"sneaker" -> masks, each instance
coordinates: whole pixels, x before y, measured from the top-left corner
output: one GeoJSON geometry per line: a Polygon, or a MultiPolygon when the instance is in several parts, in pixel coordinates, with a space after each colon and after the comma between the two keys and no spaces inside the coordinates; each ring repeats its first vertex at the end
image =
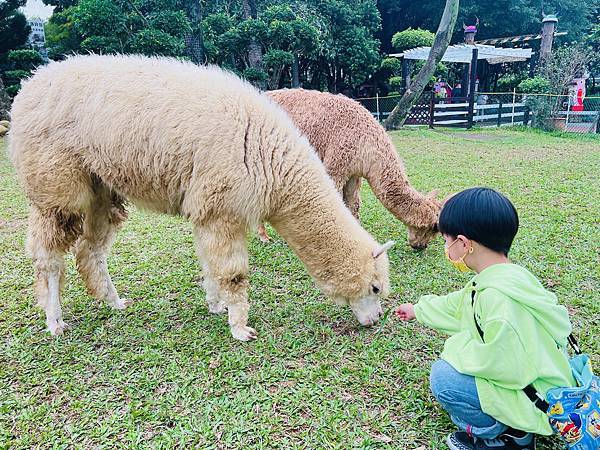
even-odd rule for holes
{"type": "Polygon", "coordinates": [[[536,450],[536,438],[534,434],[528,433],[510,428],[499,437],[504,439],[511,444],[511,449],[520,450],[536,450]]]}
{"type": "Polygon", "coordinates": [[[449,435],[447,439],[447,444],[450,450],[536,450],[535,436],[527,433],[511,430],[506,432],[494,439],[481,439],[474,437],[470,437],[465,431],[458,431],[449,435]]]}
{"type": "Polygon", "coordinates": [[[464,431],[458,431],[449,435],[447,439],[447,444],[450,450],[513,450],[509,443],[500,437],[493,439],[482,439],[471,437],[464,431]]]}

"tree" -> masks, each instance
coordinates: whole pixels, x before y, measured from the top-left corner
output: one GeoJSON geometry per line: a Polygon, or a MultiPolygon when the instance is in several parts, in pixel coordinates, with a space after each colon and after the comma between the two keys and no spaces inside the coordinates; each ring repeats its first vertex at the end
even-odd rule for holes
{"type": "MultiPolygon", "coordinates": [[[[159,55],[181,57],[186,54],[186,37],[193,33],[193,29],[180,0],[81,0],[77,5],[69,7],[53,15],[47,27],[49,54],[59,59],[65,54],[72,52],[121,53],[140,53],[148,55],[159,55]]],[[[204,62],[203,56],[196,51],[189,59],[201,58],[200,62],[204,62]]]]}
{"type": "Polygon", "coordinates": [[[386,130],[395,129],[402,126],[410,109],[417,101],[436,69],[437,65],[441,60],[447,48],[451,38],[458,15],[459,0],[447,0],[445,8],[437,31],[435,37],[434,42],[426,62],[408,88],[402,97],[398,105],[393,109],[385,123],[386,130]]]}
{"type": "Polygon", "coordinates": [[[0,3],[0,65],[9,51],[20,47],[26,43],[30,30],[25,17],[17,8],[25,6],[26,0],[5,0],[0,3]]]}
{"type": "MultiPolygon", "coordinates": [[[[0,73],[1,77],[0,84],[0,116],[5,118],[10,105],[9,104],[8,96],[14,96],[20,88],[20,80],[30,74],[30,72],[15,66],[15,61],[10,59],[11,52],[21,47],[27,42],[27,38],[30,32],[30,28],[27,24],[25,16],[17,9],[25,5],[25,0],[5,0],[0,3],[0,73]]],[[[17,59],[19,54],[14,54],[17,59]]],[[[23,57],[27,57],[26,53],[23,57]]]]}
{"type": "Polygon", "coordinates": [[[318,46],[318,31],[315,26],[300,17],[288,5],[275,5],[267,8],[262,17],[268,27],[263,44],[266,48],[264,59],[265,66],[270,72],[269,89],[275,89],[279,87],[282,72],[287,67],[292,67],[291,87],[299,87],[299,58],[312,53],[318,46]]]}
{"type": "Polygon", "coordinates": [[[6,84],[6,93],[14,97],[21,87],[21,80],[31,76],[33,70],[38,66],[44,63],[44,61],[39,51],[28,49],[11,50],[7,56],[7,63],[3,74],[3,78],[6,84]]]}
{"type": "Polygon", "coordinates": [[[256,19],[247,19],[236,22],[236,18],[221,12],[208,15],[205,20],[204,27],[209,55],[209,60],[232,68],[249,80],[261,85],[274,89],[281,85],[284,73],[289,73],[287,69],[292,68],[292,80],[295,65],[300,65],[299,59],[315,52],[318,45],[318,29],[303,18],[288,5],[275,5],[267,7],[256,19]],[[258,68],[252,66],[247,49],[250,42],[254,42],[260,47],[262,66],[258,68]]]}
{"type": "Polygon", "coordinates": [[[318,89],[326,86],[330,92],[339,92],[348,91],[366,81],[380,66],[379,42],[374,36],[380,30],[381,19],[374,0],[309,0],[309,5],[313,10],[317,27],[320,32],[320,43],[321,47],[316,57],[308,63],[312,66],[313,77],[311,81],[313,86],[318,89]]]}
{"type": "Polygon", "coordinates": [[[70,7],[58,12],[54,12],[45,26],[46,44],[48,51],[48,58],[55,60],[61,60],[68,54],[78,51],[81,47],[82,37],[77,31],[74,24],[73,15],[78,9],[75,7],[70,7]]]}

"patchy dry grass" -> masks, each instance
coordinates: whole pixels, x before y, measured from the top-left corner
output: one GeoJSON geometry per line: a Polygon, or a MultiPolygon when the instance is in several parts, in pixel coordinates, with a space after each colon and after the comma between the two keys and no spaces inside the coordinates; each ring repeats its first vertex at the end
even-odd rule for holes
{"type": "MultiPolygon", "coordinates": [[[[74,328],[58,340],[44,333],[43,313],[34,307],[31,265],[23,251],[28,206],[1,147],[0,152],[0,448],[65,447],[93,448],[133,447],[266,448],[446,448],[442,441],[453,426],[428,392],[428,369],[442,348],[444,336],[413,323],[406,325],[389,318],[373,329],[360,329],[350,311],[326,303],[310,281],[304,268],[279,237],[268,246],[251,237],[251,323],[259,332],[259,341],[245,345],[231,339],[225,317],[209,316],[199,284],[190,226],[181,219],[134,211],[114,246],[109,265],[116,285],[122,295],[136,301],[126,312],[116,312],[88,297],[70,259],[64,303],[65,318],[74,328]]],[[[523,223],[511,257],[529,269],[569,307],[582,346],[600,363],[599,241],[600,139],[554,136],[527,131],[480,131],[470,134],[443,131],[411,130],[393,133],[393,138],[404,159],[413,185],[424,191],[439,188],[443,195],[474,185],[490,185],[506,193],[515,202],[523,223]]],[[[382,241],[392,238],[401,243],[390,251],[393,291],[386,308],[428,292],[443,293],[461,287],[468,279],[444,262],[441,239],[423,253],[413,253],[405,243],[405,230],[365,188],[361,215],[364,226],[382,241]]],[[[545,440],[542,449],[558,448],[555,440],[545,440]]]]}

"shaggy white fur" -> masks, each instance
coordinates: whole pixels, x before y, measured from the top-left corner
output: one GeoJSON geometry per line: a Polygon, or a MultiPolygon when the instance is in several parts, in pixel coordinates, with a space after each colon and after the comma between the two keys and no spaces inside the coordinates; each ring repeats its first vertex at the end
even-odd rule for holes
{"type": "Polygon", "coordinates": [[[125,201],[160,212],[185,216],[193,223],[198,253],[203,265],[207,301],[211,312],[228,312],[231,331],[236,340],[254,339],[255,331],[248,326],[248,262],[246,234],[264,220],[270,221],[305,264],[310,274],[328,297],[349,305],[362,325],[372,325],[382,314],[379,298],[388,292],[388,262],[384,251],[348,211],[311,146],[279,107],[242,80],[216,67],[200,67],[170,59],[135,56],[90,56],[77,56],[60,63],[50,63],[25,82],[13,105],[9,153],[31,204],[28,248],[34,260],[37,299],[46,311],[48,329],[54,334],[61,334],[65,328],[60,307],[60,292],[64,278],[64,254],[73,247],[79,270],[91,294],[120,309],[130,303],[119,297],[107,270],[107,255],[119,225],[126,219],[125,201]]]}

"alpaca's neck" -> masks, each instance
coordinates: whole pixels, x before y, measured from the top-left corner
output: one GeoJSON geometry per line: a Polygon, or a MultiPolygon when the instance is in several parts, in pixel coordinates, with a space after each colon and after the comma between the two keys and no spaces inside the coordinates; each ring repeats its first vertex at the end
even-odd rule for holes
{"type": "Polygon", "coordinates": [[[371,236],[361,227],[344,205],[332,182],[328,179],[324,167],[318,167],[318,161],[314,161],[308,166],[303,167],[295,174],[286,178],[293,181],[285,189],[284,201],[278,210],[273,213],[269,221],[295,252],[327,295],[356,296],[361,287],[362,270],[370,254],[377,244],[371,236]]]}
{"type": "Polygon", "coordinates": [[[375,195],[388,210],[407,226],[420,228],[433,226],[437,221],[438,208],[433,200],[420,193],[411,186],[404,170],[402,162],[389,138],[377,141],[378,151],[370,153],[374,155],[374,160],[370,162],[369,166],[366,171],[366,177],[375,195]]]}

